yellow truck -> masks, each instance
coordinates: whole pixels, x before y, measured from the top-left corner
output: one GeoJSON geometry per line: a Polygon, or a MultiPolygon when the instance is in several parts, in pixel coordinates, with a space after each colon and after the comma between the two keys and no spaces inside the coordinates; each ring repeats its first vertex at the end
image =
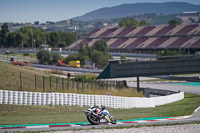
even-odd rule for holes
{"type": "Polygon", "coordinates": [[[67,66],[72,67],[76,67],[80,68],[80,61],[78,60],[74,60],[76,61],[69,61],[67,66]]]}

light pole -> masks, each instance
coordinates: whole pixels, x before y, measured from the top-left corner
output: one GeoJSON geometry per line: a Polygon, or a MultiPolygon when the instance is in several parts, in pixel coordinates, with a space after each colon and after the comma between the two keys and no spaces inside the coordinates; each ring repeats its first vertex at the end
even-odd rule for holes
{"type": "Polygon", "coordinates": [[[78,26],[76,26],[74,27],[75,31],[75,44],[77,48],[78,51],[77,38],[78,40],[78,26]]]}
{"type": "Polygon", "coordinates": [[[36,54],[36,50],[37,52],[36,47],[36,43],[35,42],[36,40],[34,38],[33,42],[34,40],[35,50],[35,56],[36,54]]]}
{"type": "Polygon", "coordinates": [[[33,48],[33,33],[31,28],[31,32],[32,44],[32,50],[33,48]]]}

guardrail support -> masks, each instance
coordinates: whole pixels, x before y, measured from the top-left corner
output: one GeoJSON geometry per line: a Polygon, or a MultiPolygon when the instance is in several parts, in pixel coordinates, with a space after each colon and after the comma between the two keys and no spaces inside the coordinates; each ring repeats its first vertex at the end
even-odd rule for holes
{"type": "Polygon", "coordinates": [[[140,91],[140,87],[139,80],[139,76],[137,76],[137,91],[140,91]]]}
{"type": "Polygon", "coordinates": [[[22,72],[20,72],[20,90],[23,90],[22,79],[22,72]]]}

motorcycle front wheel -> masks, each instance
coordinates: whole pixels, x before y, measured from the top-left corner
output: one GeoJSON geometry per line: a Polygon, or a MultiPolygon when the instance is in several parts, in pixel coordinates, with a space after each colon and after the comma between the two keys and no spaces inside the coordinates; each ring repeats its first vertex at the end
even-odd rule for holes
{"type": "Polygon", "coordinates": [[[115,124],[117,123],[117,121],[113,116],[109,115],[109,117],[111,121],[110,123],[115,124]]]}
{"type": "Polygon", "coordinates": [[[95,116],[90,113],[89,112],[86,116],[88,121],[93,125],[98,125],[100,123],[100,119],[99,118],[95,116]]]}

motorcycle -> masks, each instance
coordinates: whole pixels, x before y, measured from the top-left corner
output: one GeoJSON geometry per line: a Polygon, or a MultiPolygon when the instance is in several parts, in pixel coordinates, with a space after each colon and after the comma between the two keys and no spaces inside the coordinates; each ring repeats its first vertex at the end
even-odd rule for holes
{"type": "Polygon", "coordinates": [[[109,114],[109,111],[105,108],[101,108],[101,109],[97,107],[89,107],[88,109],[83,111],[85,114],[88,121],[93,125],[97,125],[101,123],[109,123],[116,124],[117,122],[117,121],[113,116],[109,114]]]}

